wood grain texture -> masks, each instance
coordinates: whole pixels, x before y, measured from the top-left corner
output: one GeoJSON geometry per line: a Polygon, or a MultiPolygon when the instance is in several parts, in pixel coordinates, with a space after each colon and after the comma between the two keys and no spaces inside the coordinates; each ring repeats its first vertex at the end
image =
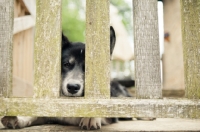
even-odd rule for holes
{"type": "Polygon", "coordinates": [[[175,99],[149,99],[151,100],[143,99],[108,99],[110,100],[104,99],[92,99],[94,100],[86,99],[38,99],[22,98],[24,99],[16,98],[5,98],[0,100],[2,106],[8,106],[0,108],[0,115],[6,115],[11,116],[15,115],[28,116],[41,116],[74,117],[155,117],[160,118],[158,117],[167,118],[200,118],[200,100],[175,99]]]}
{"type": "Polygon", "coordinates": [[[8,97],[9,96],[11,92],[12,80],[12,45],[13,31],[13,27],[14,9],[14,0],[8,0],[10,1],[4,0],[0,0],[0,62],[1,60],[0,69],[0,96],[8,97]]]}
{"type": "Polygon", "coordinates": [[[34,28],[29,28],[31,29],[25,30],[14,35],[13,40],[13,53],[12,51],[13,57],[13,79],[12,96],[17,97],[33,97],[33,79],[34,81],[33,74],[34,74],[33,67],[33,62],[34,40],[34,28]]]}
{"type": "Polygon", "coordinates": [[[60,82],[60,78],[61,72],[60,73],[61,49],[61,0],[37,0],[36,2],[37,6],[36,27],[35,37],[34,54],[34,83],[35,93],[34,97],[39,97],[43,98],[48,97],[54,98],[59,97],[60,82]]]}
{"type": "Polygon", "coordinates": [[[110,83],[110,56],[109,58],[110,50],[110,43],[109,16],[109,0],[87,0],[86,7],[86,59],[85,66],[86,64],[85,73],[85,98],[110,98],[110,89],[109,91],[110,83]]]}
{"type": "Polygon", "coordinates": [[[134,0],[133,3],[133,8],[134,16],[133,14],[134,22],[134,37],[135,69],[136,73],[135,74],[136,90],[137,88],[136,94],[137,98],[149,99],[152,98],[162,98],[161,82],[160,63],[159,43],[158,32],[158,23],[157,4],[157,0],[134,0]]]}
{"type": "Polygon", "coordinates": [[[186,96],[187,98],[191,98],[200,99],[200,52],[200,5],[200,1],[198,0],[194,0],[190,1],[186,0],[181,0],[181,16],[182,32],[183,46],[184,62],[184,66],[185,82],[186,96]]]}

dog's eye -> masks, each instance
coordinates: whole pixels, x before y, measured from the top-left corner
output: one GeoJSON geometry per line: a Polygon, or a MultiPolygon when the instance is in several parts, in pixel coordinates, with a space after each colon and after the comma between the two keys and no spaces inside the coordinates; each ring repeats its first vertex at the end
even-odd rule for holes
{"type": "Polygon", "coordinates": [[[72,65],[68,62],[66,62],[65,64],[64,62],[64,67],[70,67],[72,65]]]}

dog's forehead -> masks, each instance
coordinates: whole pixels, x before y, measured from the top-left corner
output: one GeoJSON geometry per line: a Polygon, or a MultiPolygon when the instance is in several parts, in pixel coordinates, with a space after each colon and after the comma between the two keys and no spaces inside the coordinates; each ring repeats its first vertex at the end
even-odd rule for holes
{"type": "Polygon", "coordinates": [[[84,59],[85,57],[85,49],[83,48],[72,48],[69,53],[70,56],[76,59],[79,58],[84,59]]]}
{"type": "Polygon", "coordinates": [[[67,48],[62,51],[62,59],[64,60],[68,59],[67,60],[72,62],[75,61],[80,62],[84,62],[85,58],[85,45],[79,44],[73,44],[71,47],[67,48]]]}
{"type": "Polygon", "coordinates": [[[74,63],[75,62],[75,58],[72,56],[70,56],[69,59],[69,63],[74,63]]]}

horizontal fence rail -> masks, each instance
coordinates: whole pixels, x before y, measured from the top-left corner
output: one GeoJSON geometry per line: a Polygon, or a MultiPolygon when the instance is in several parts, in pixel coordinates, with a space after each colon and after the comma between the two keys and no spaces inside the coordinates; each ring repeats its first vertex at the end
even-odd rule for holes
{"type": "Polygon", "coordinates": [[[64,117],[151,117],[174,118],[200,118],[200,100],[176,99],[150,99],[152,100],[142,99],[96,99],[91,100],[89,99],[32,99],[27,98],[23,99],[15,98],[13,99],[6,99],[0,100],[0,101],[4,103],[0,103],[5,109],[0,109],[0,116],[5,114],[11,116],[15,115],[30,116],[50,116],[55,117],[53,116],[64,117]]]}
{"type": "Polygon", "coordinates": [[[132,98],[110,99],[110,72],[109,39],[109,0],[87,0],[86,23],[86,62],[85,97],[77,98],[61,98],[59,93],[60,87],[61,40],[61,0],[37,0],[36,32],[35,36],[34,55],[34,84],[35,94],[33,98],[11,98],[12,58],[12,44],[14,0],[0,0],[0,57],[1,61],[0,70],[0,116],[14,116],[18,115],[25,116],[38,116],[93,117],[149,117],[192,118],[200,118],[200,96],[199,77],[200,73],[199,60],[200,43],[199,38],[199,22],[197,18],[200,18],[199,9],[200,2],[197,0],[192,1],[186,0],[181,0],[182,28],[183,39],[184,57],[186,92],[186,96],[190,99],[162,99],[162,93],[160,75],[160,62],[158,36],[157,0],[133,0],[134,16],[134,29],[136,65],[136,99],[132,98]]]}

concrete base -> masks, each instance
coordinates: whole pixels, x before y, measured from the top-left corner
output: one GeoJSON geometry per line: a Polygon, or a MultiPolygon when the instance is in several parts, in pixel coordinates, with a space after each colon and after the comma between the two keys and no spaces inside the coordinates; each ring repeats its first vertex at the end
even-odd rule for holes
{"type": "MultiPolygon", "coordinates": [[[[160,131],[180,131],[178,132],[186,131],[190,132],[193,131],[200,132],[200,119],[178,119],[160,118],[153,121],[138,121],[140,120],[132,121],[121,121],[118,123],[113,124],[111,125],[103,126],[100,131],[133,131],[137,132],[142,131],[153,131],[151,132],[160,131]]],[[[48,125],[34,126],[22,129],[13,130],[9,129],[11,130],[4,129],[2,125],[0,125],[0,131],[10,132],[8,131],[17,132],[53,132],[57,131],[61,132],[68,131],[81,131],[79,127],[73,126],[52,125],[48,125]]]]}

